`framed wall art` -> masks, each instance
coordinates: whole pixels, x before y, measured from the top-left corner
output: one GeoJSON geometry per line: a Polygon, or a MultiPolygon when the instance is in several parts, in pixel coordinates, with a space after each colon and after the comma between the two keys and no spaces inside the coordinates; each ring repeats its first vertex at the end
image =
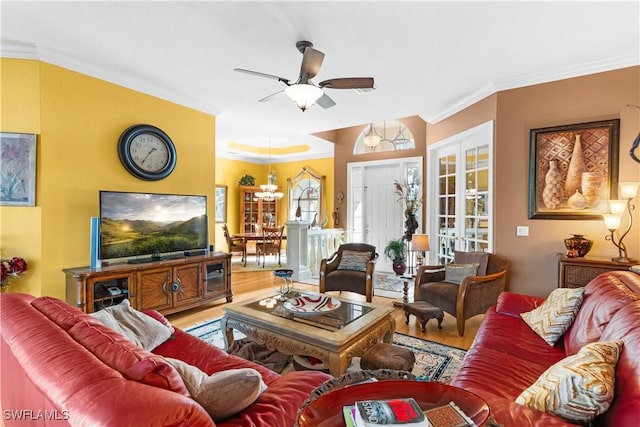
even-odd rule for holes
{"type": "Polygon", "coordinates": [[[529,219],[601,219],[601,214],[608,212],[608,200],[617,197],[619,134],[620,119],[601,121],[535,129],[530,130],[529,208],[529,219]]]}
{"type": "Polygon", "coordinates": [[[226,223],[227,192],[227,185],[216,185],[215,194],[215,217],[216,223],[226,223]]]}
{"type": "Polygon", "coordinates": [[[0,132],[0,205],[9,206],[35,206],[36,168],[36,134],[0,132]]]}

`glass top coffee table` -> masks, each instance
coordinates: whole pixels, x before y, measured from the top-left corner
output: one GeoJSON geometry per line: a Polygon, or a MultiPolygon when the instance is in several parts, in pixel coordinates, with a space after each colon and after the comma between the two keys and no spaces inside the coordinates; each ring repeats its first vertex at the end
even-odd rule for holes
{"type": "Polygon", "coordinates": [[[328,367],[332,375],[339,376],[345,373],[353,356],[360,356],[375,344],[381,342],[391,342],[395,328],[395,321],[392,316],[393,307],[356,301],[330,296],[341,304],[337,309],[317,315],[299,315],[285,308],[285,302],[305,295],[315,299],[325,295],[312,292],[293,289],[283,300],[277,295],[266,298],[257,298],[228,305],[224,307],[225,314],[221,320],[221,329],[224,333],[226,349],[233,343],[233,329],[238,330],[248,337],[260,342],[272,350],[277,350],[285,354],[310,356],[322,360],[328,367]]]}

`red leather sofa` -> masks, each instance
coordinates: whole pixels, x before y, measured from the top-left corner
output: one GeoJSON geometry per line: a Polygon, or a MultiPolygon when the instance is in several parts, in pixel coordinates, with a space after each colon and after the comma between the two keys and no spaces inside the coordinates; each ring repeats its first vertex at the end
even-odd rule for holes
{"type": "MultiPolygon", "coordinates": [[[[147,354],[135,368],[130,367],[123,372],[102,361],[107,359],[118,365],[118,354],[110,344],[97,344],[99,335],[105,335],[116,341],[121,337],[97,322],[90,316],[57,299],[48,297],[36,298],[27,294],[5,293],[0,295],[0,333],[1,397],[3,422],[8,426],[137,426],[216,426],[209,414],[185,392],[170,391],[163,382],[162,387],[131,379],[141,375],[137,369],[154,370],[157,379],[170,383],[182,381],[176,371],[155,354],[176,358],[198,367],[207,374],[233,368],[253,368],[259,371],[268,387],[253,404],[237,415],[218,424],[220,426],[290,426],[294,423],[297,410],[317,385],[333,377],[320,372],[292,372],[282,376],[264,367],[229,354],[176,328],[173,337],[147,354]],[[79,327],[85,334],[82,341],[75,338],[79,327]]],[[[145,313],[168,325],[167,321],[159,312],[149,311],[145,313]]],[[[131,344],[127,351],[145,355],[143,349],[131,344]]]]}
{"type": "Polygon", "coordinates": [[[614,400],[608,410],[594,419],[593,426],[630,427],[640,425],[640,275],[625,271],[602,273],[586,285],[583,302],[573,324],[553,348],[548,345],[520,318],[520,313],[527,312],[539,306],[545,299],[508,292],[501,293],[496,306],[488,310],[473,344],[452,384],[472,392],[486,400],[490,407],[496,421],[506,427],[542,426],[547,427],[573,425],[562,418],[515,403],[516,398],[538,378],[549,367],[567,356],[575,354],[584,345],[592,342],[622,340],[624,344],[616,369],[614,400]]]}

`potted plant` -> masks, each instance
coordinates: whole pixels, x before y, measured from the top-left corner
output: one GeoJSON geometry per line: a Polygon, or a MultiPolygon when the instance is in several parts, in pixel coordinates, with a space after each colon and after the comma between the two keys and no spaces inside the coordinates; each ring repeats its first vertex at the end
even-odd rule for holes
{"type": "Polygon", "coordinates": [[[402,239],[390,240],[384,250],[384,253],[386,257],[392,260],[392,267],[394,271],[397,275],[401,275],[405,273],[406,269],[406,265],[405,261],[406,257],[406,247],[404,242],[402,239]]]}
{"type": "Polygon", "coordinates": [[[254,186],[255,184],[255,178],[252,176],[248,174],[247,174],[240,178],[239,184],[245,186],[254,186]]]}

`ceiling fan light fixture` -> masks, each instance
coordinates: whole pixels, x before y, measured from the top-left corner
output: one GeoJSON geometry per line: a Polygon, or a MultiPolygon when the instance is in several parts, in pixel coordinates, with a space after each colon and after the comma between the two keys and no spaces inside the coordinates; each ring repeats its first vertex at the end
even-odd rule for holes
{"type": "Polygon", "coordinates": [[[323,94],[322,88],[308,84],[295,84],[287,87],[285,90],[285,94],[296,103],[299,108],[304,111],[310,106],[314,104],[323,94]]]}

